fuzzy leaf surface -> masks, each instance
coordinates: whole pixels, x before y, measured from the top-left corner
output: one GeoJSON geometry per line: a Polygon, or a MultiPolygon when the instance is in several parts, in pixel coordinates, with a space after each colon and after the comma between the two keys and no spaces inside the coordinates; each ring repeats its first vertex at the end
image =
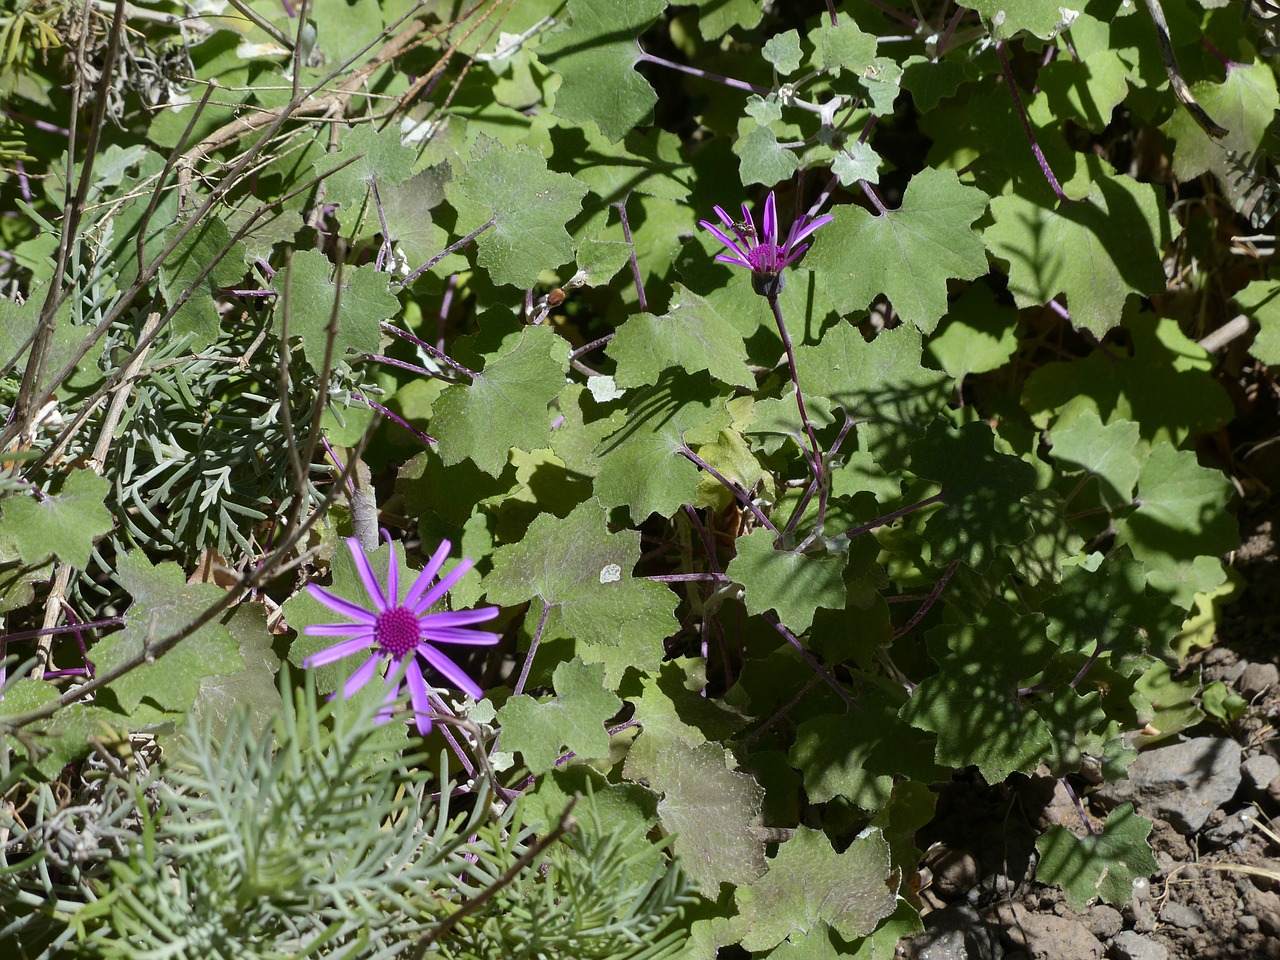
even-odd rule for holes
{"type": "Polygon", "coordinates": [[[900,316],[926,333],[932,332],[947,306],[947,279],[974,279],[987,271],[987,260],[981,239],[971,226],[985,211],[989,198],[979,189],[961,184],[955,172],[926,168],[911,179],[899,208],[877,216],[860,207],[851,205],[834,208],[835,220],[818,231],[805,264],[825,279],[829,292],[843,313],[863,309],[880,293],[887,296],[900,316]]]}
{"type": "Polygon", "coordinates": [[[104,502],[110,491],[110,482],[88,470],[75,470],[67,478],[58,494],[38,498],[19,492],[3,500],[3,518],[0,522],[0,533],[12,541],[23,564],[35,568],[51,556],[82,570],[88,565],[94,541],[113,530],[113,519],[104,502]]]}
{"type": "Polygon", "coordinates": [[[546,703],[540,703],[530,696],[522,695],[510,699],[497,711],[501,730],[498,742],[498,750],[520,752],[532,774],[539,775],[552,769],[560,755],[571,752],[579,761],[605,758],[609,752],[609,737],[604,724],[616,714],[621,705],[619,698],[604,687],[605,668],[601,663],[587,664],[576,658],[556,666],[553,680],[556,696],[546,703]]]}

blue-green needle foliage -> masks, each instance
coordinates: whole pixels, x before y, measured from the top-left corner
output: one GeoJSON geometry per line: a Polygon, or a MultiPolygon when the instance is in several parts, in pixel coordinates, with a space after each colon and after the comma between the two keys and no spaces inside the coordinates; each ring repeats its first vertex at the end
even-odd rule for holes
{"type": "MultiPolygon", "coordinates": [[[[574,956],[604,960],[651,960],[672,954],[684,934],[673,925],[689,897],[687,884],[661,848],[641,836],[610,836],[588,802],[581,820],[565,817],[537,833],[521,819],[522,803],[498,804],[482,779],[474,791],[452,801],[422,756],[405,757],[404,742],[373,722],[382,698],[323,701],[309,683],[288,698],[272,729],[256,734],[247,714],[234,718],[220,738],[208,724],[189,726],[185,746],[157,777],[114,779],[80,820],[104,825],[88,841],[87,869],[56,879],[67,867],[56,862],[47,890],[5,886],[12,875],[33,876],[32,862],[10,857],[0,888],[6,917],[28,916],[22,930],[7,928],[27,957],[51,958],[75,954],[101,958],[243,958],[447,956],[451,959],[574,956]]],[[[27,850],[31,861],[56,854],[54,816],[35,816],[29,828],[8,817],[12,850],[27,850]]]]}

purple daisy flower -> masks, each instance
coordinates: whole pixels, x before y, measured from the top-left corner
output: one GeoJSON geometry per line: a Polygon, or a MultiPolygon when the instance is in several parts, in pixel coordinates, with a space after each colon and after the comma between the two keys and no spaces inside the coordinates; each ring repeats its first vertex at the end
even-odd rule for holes
{"type": "Polygon", "coordinates": [[[394,543],[390,544],[391,552],[385,593],[379,584],[357,539],[346,540],[373,610],[344,599],[316,585],[307,584],[308,592],[327,607],[351,619],[352,623],[319,624],[305,627],[305,635],[349,637],[304,659],[303,666],[309,668],[329,664],[372,647],[371,655],[348,679],[342,689],[343,698],[350,697],[368,682],[382,660],[387,663],[388,692],[379,723],[390,717],[390,704],[400,695],[399,670],[403,662],[418,731],[424,735],[431,730],[431,704],[419,657],[458,688],[479,701],[484,691],[440,650],[435,644],[492,645],[500,641],[500,634],[468,629],[470,625],[495,619],[501,610],[495,607],[459,611],[427,612],[472,566],[472,560],[464,559],[432,587],[432,582],[450,552],[450,542],[445,539],[413,582],[402,602],[398,596],[398,571],[394,543]]]}
{"type": "Polygon", "coordinates": [[[710,221],[700,221],[700,225],[708,230],[732,252],[716,255],[716,261],[747,267],[752,272],[753,289],[761,296],[776,297],[786,283],[781,271],[796,262],[808,248],[808,244],[801,242],[834,218],[829,214],[810,220],[804,215],[793,222],[785,242],[779,243],[775,198],[771,190],[765,204],[762,234],[758,236],[753,218],[746,204],[742,204],[743,220],[736,223],[719,205],[713,208],[731,235],[710,221]]]}

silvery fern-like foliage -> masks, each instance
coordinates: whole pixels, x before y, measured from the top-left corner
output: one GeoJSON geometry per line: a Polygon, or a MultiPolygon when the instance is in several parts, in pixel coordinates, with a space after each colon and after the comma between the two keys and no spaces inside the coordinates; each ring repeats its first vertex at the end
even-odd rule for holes
{"type": "Polygon", "coordinates": [[[670,955],[682,941],[681,908],[690,899],[687,884],[661,848],[641,836],[609,836],[587,802],[581,822],[567,815],[537,834],[521,817],[522,803],[496,804],[486,782],[451,800],[450,783],[418,755],[408,755],[397,725],[372,723],[378,701],[320,701],[310,683],[286,702],[272,729],[256,734],[247,714],[235,717],[219,737],[210,725],[191,725],[185,746],[158,776],[135,765],[143,780],[109,774],[88,814],[58,807],[54,792],[42,784],[31,793],[38,815],[21,820],[5,813],[5,859],[0,866],[0,949],[20,945],[21,956],[46,959],[75,955],[103,958],[244,958],[441,956],[460,960],[523,957],[653,960],[670,955]],[[77,864],[73,831],[57,831],[72,820],[88,832],[77,864]]]}

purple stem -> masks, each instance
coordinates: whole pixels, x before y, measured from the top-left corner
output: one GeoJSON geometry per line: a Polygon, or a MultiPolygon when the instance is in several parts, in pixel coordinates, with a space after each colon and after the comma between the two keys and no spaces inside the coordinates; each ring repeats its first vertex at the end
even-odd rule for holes
{"type": "Polygon", "coordinates": [[[729,578],[723,573],[688,573],[684,574],[654,575],[643,577],[643,579],[659,582],[694,582],[699,581],[730,582],[729,578]]]}
{"type": "Polygon", "coordinates": [[[1083,680],[1093,665],[1104,651],[1103,645],[1100,641],[1096,646],[1095,650],[1082,666],[1075,678],[1070,682],[1069,686],[1073,689],[1083,680]]]}
{"type": "Polygon", "coordinates": [[[849,706],[853,706],[853,699],[850,695],[829,673],[782,623],[770,612],[766,612],[763,616],[801,655],[811,667],[840,697],[849,706]]]}
{"type": "MultiPolygon", "coordinates": [[[[641,725],[640,720],[632,719],[614,727],[607,729],[607,733],[610,738],[626,729],[641,725]]],[[[516,787],[512,795],[518,795],[534,783],[536,779],[536,775],[527,778],[516,787]]],[[[576,757],[576,753],[571,751],[562,755],[555,761],[554,766],[559,766],[576,757]]]]}
{"type": "MultiPolygon", "coordinates": [[[[7,107],[0,106],[0,111],[6,116],[23,124],[31,126],[42,131],[70,138],[71,133],[70,129],[58,126],[48,122],[31,117],[7,107]]],[[[77,139],[85,139],[86,135],[78,132],[77,139]]]]}
{"type": "Polygon", "coordinates": [[[433,378],[439,379],[447,383],[457,383],[451,378],[443,375],[438,371],[434,371],[421,365],[391,357],[375,354],[362,354],[362,360],[381,363],[433,378]]]}
{"type": "Polygon", "coordinates": [[[826,0],[826,4],[829,14],[831,27],[838,27],[838,18],[834,3],[834,0],[826,0]]]}
{"type": "Polygon", "coordinates": [[[686,446],[677,451],[701,469],[707,472],[733,494],[738,501],[755,516],[760,523],[776,535],[778,531],[774,525],[739,487],[726,478],[686,446]]]}
{"type": "Polygon", "coordinates": [[[21,641],[46,636],[51,636],[69,633],[74,633],[78,635],[81,631],[103,627],[115,627],[124,625],[126,621],[122,618],[108,618],[102,620],[77,623],[7,634],[2,638],[6,642],[21,641]]]}
{"type": "Polygon", "coordinates": [[[15,162],[15,168],[18,175],[19,187],[24,200],[31,204],[33,198],[24,164],[20,159],[15,162]]]}
{"type": "Polygon", "coordinates": [[[944,500],[944,495],[940,493],[909,505],[882,517],[838,535],[844,537],[852,538],[863,534],[893,521],[910,513],[944,500]]]}
{"type": "Polygon", "coordinates": [[[383,239],[375,261],[375,270],[381,271],[383,264],[391,258],[392,242],[376,182],[376,176],[370,179],[371,191],[380,222],[383,239]]]}
{"type": "Polygon", "coordinates": [[[540,620],[518,679],[512,695],[520,695],[523,691],[546,624],[549,617],[550,605],[544,602],[540,620]]]}
{"type": "Polygon", "coordinates": [[[1061,202],[1070,203],[1042,152],[1023,106],[1006,52],[1005,44],[1002,40],[996,44],[997,53],[1000,60],[1005,81],[1009,89],[1025,133],[1031,145],[1034,154],[1049,184],[1061,202]]]}
{"type": "Polygon", "coordinates": [[[228,289],[224,291],[227,294],[242,297],[265,297],[279,296],[277,291],[270,289],[228,289]]]}
{"type": "Polygon", "coordinates": [[[958,568],[960,561],[956,559],[949,567],[920,608],[906,624],[899,630],[895,632],[893,639],[898,640],[914,629],[936,602],[958,568]]]}
{"type": "MultiPolygon", "coordinates": [[[[698,534],[707,556],[708,564],[714,574],[723,576],[716,553],[713,539],[692,506],[685,504],[683,510],[698,534]]],[[[717,617],[711,617],[712,625],[717,634],[722,654],[722,663],[726,687],[726,690],[734,684],[728,649],[727,639],[717,617]]],[[[708,622],[704,617],[704,630],[708,622]]]]}
{"type": "Polygon", "coordinates": [[[626,197],[614,205],[619,214],[625,240],[628,245],[630,262],[638,296],[638,304],[642,312],[647,312],[647,302],[629,223],[626,211],[626,197]]]}
{"type": "Polygon", "coordinates": [[[1080,817],[1083,825],[1090,836],[1095,835],[1086,813],[1078,797],[1065,776],[1060,781],[1075,806],[1080,817]]]}
{"type": "MultiPolygon", "coordinates": [[[[818,489],[819,483],[815,478],[809,484],[799,504],[793,513],[784,531],[784,536],[792,534],[810,500],[818,489]]],[[[827,461],[833,460],[852,427],[859,421],[852,417],[845,411],[846,421],[828,452],[827,461]]],[[[817,529],[820,529],[825,515],[827,489],[823,488],[823,496],[820,502],[819,515],[817,529]]],[[[806,541],[798,550],[802,552],[806,541]]]]}
{"type": "MultiPolygon", "coordinates": [[[[340,459],[336,454],[326,437],[322,433],[320,438],[322,444],[341,475],[346,473],[345,467],[340,459]]],[[[346,485],[349,496],[354,497],[355,491],[354,483],[349,475],[346,479],[346,485]]]]}
{"type": "Polygon", "coordinates": [[[435,439],[424,433],[390,410],[360,394],[352,393],[351,397],[362,401],[381,414],[396,423],[409,432],[413,434],[429,446],[438,443],[435,439]]]}
{"type": "Polygon", "coordinates": [[[1063,319],[1069,322],[1071,318],[1068,309],[1053,298],[1045,305],[1053,312],[1063,319]]]}
{"type": "Polygon", "coordinates": [[[772,92],[769,88],[762,87],[739,80],[722,76],[694,67],[682,64],[641,51],[639,59],[644,62],[648,62],[731,87],[764,96],[772,92]]]}
{"type": "Polygon", "coordinates": [[[1200,44],[1218,60],[1228,72],[1234,67],[1238,65],[1237,62],[1231,60],[1216,47],[1211,41],[1203,37],[1199,40],[1200,44]]]}
{"type": "Polygon", "coordinates": [[[885,14],[903,24],[914,28],[917,24],[916,19],[894,8],[882,0],[867,0],[868,4],[878,9],[885,14]]]}
{"type": "Polygon", "coordinates": [[[570,361],[575,360],[610,342],[616,335],[616,331],[572,351],[570,355],[570,361]]]}
{"type": "Polygon", "coordinates": [[[947,46],[956,28],[966,12],[964,8],[957,8],[946,28],[936,44],[935,51],[935,60],[940,58],[945,54],[947,46]]]}
{"type": "Polygon", "coordinates": [[[791,378],[796,388],[796,397],[798,409],[803,426],[808,436],[812,450],[812,458],[810,465],[814,475],[814,480],[820,484],[823,473],[822,468],[822,456],[812,424],[807,414],[804,402],[791,339],[786,329],[778,299],[776,295],[767,297],[773,313],[779,333],[782,339],[788,360],[791,378]]]}
{"type": "MultiPolygon", "coordinates": [[[[476,775],[476,771],[467,753],[463,750],[447,724],[441,723],[436,726],[440,731],[467,772],[468,776],[473,779],[476,775]]],[[[428,701],[444,716],[453,716],[452,712],[436,694],[428,692],[428,701]]]]}
{"type": "Polygon", "coordinates": [[[872,185],[863,179],[858,182],[864,193],[876,208],[879,215],[884,215],[888,213],[888,209],[872,185]]]}
{"type": "Polygon", "coordinates": [[[472,241],[482,232],[495,224],[497,219],[496,215],[466,236],[447,247],[433,258],[401,280],[400,284],[406,286],[424,272],[429,269],[449,255],[472,241]]]}
{"type": "Polygon", "coordinates": [[[441,350],[427,343],[414,335],[387,322],[383,321],[379,326],[383,331],[402,338],[427,352],[437,359],[463,374],[473,381],[477,379],[479,375],[451,358],[441,350]]]}
{"type": "Polygon", "coordinates": [[[820,678],[816,673],[805,683],[797,694],[785,705],[781,708],[764,723],[743,740],[743,746],[748,745],[766,732],[783,717],[793,709],[818,682],[820,678]]]}

